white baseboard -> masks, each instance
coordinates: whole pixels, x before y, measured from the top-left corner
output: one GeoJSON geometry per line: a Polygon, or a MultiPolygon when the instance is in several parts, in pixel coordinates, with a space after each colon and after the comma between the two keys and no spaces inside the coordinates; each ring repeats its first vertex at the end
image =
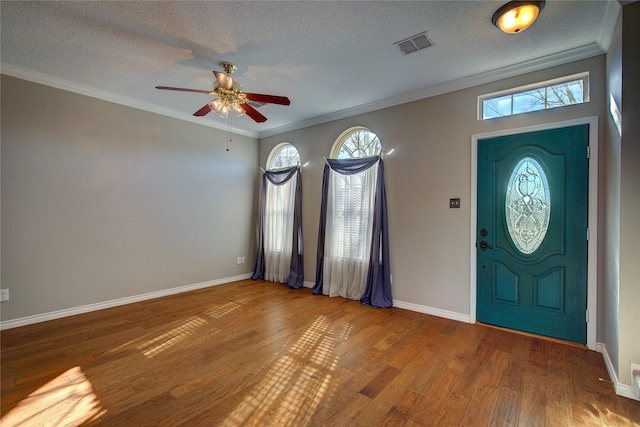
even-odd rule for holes
{"type": "Polygon", "coordinates": [[[251,278],[252,273],[248,273],[240,275],[219,279],[184,286],[128,297],[72,308],[31,316],[0,322],[0,330],[3,330],[23,326],[85,313],[128,304],[152,299],[176,294],[247,279],[251,278]]]}
{"type": "Polygon", "coordinates": [[[635,400],[640,400],[633,392],[631,385],[624,384],[619,382],[618,377],[613,364],[607,351],[604,343],[596,343],[596,351],[600,352],[603,356],[604,361],[616,394],[621,396],[635,400]]]}
{"type": "MultiPolygon", "coordinates": [[[[422,313],[467,323],[471,323],[469,315],[462,314],[445,310],[435,308],[401,301],[397,300],[393,300],[393,306],[399,308],[422,313]]],[[[312,288],[315,284],[314,282],[304,281],[303,286],[307,288],[312,288]]]]}
{"type": "Polygon", "coordinates": [[[394,307],[400,308],[431,315],[467,323],[471,323],[470,316],[467,314],[463,314],[431,307],[395,300],[393,300],[394,307]]]}

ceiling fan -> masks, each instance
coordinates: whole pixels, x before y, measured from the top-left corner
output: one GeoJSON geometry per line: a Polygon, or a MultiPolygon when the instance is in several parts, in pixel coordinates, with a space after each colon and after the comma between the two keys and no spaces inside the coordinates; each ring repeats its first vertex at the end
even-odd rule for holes
{"type": "Polygon", "coordinates": [[[250,101],[283,105],[290,105],[290,101],[287,97],[243,92],[241,86],[230,77],[237,68],[231,63],[224,62],[219,65],[223,68],[224,72],[212,71],[216,78],[216,82],[212,91],[204,90],[181,88],[162,86],[156,86],[156,89],[201,93],[212,95],[217,95],[218,97],[204,106],[193,114],[195,116],[204,116],[213,110],[225,119],[230,111],[233,111],[239,116],[245,113],[255,121],[259,123],[265,122],[267,118],[246,102],[250,101]]]}

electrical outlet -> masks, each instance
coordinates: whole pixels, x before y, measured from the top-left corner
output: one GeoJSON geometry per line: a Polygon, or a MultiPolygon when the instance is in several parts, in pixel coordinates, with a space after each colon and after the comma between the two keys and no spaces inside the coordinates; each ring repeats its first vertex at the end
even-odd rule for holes
{"type": "Polygon", "coordinates": [[[8,301],[9,299],[9,289],[1,289],[0,292],[0,301],[8,301]]]}

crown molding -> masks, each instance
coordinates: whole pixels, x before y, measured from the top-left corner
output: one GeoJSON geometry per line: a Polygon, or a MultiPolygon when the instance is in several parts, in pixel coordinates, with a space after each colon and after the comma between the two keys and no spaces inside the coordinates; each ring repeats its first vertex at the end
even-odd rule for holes
{"type": "Polygon", "coordinates": [[[614,0],[609,0],[607,5],[598,36],[597,43],[604,52],[608,52],[613,36],[618,19],[622,10],[622,8],[618,1],[614,0]]]}
{"type": "MultiPolygon", "coordinates": [[[[71,92],[126,106],[186,121],[220,130],[227,131],[226,126],[211,122],[204,122],[195,118],[191,115],[174,110],[113,93],[48,75],[9,64],[4,63],[0,63],[0,73],[13,77],[71,92]]],[[[256,138],[259,136],[257,133],[238,130],[234,130],[233,133],[256,138]]]]}
{"type": "Polygon", "coordinates": [[[259,133],[258,138],[264,138],[300,129],[379,110],[451,92],[524,74],[597,56],[605,53],[598,44],[594,43],[588,45],[513,65],[496,70],[429,87],[424,89],[396,96],[367,104],[306,120],[259,133]]]}
{"type": "Polygon", "coordinates": [[[496,70],[432,86],[424,89],[385,99],[371,103],[306,120],[259,133],[259,139],[312,126],[371,112],[427,98],[492,82],[576,61],[593,57],[605,53],[597,43],[588,45],[513,65],[496,70]]]}
{"type": "MultiPolygon", "coordinates": [[[[609,44],[612,32],[619,12],[617,2],[611,1],[607,8],[606,31],[601,29],[599,42],[509,66],[496,70],[436,85],[420,90],[400,95],[329,114],[316,117],[258,133],[234,130],[234,133],[260,139],[329,122],[375,111],[479,85],[484,84],[519,75],[596,56],[605,53],[600,44],[606,42],[604,34],[608,32],[609,44]]],[[[221,130],[226,130],[225,126],[210,122],[203,122],[196,119],[191,115],[94,88],[0,62],[0,72],[10,76],[104,100],[127,106],[221,130]]]]}

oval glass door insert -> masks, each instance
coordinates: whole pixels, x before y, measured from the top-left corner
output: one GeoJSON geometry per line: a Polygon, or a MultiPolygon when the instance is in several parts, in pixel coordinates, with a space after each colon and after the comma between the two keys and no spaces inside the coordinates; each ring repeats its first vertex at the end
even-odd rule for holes
{"type": "Polygon", "coordinates": [[[510,177],[506,194],[505,209],[507,229],[513,242],[518,250],[524,254],[531,254],[541,245],[547,232],[550,217],[551,205],[550,193],[547,179],[543,169],[535,159],[526,156],[515,167],[510,177]]]}

